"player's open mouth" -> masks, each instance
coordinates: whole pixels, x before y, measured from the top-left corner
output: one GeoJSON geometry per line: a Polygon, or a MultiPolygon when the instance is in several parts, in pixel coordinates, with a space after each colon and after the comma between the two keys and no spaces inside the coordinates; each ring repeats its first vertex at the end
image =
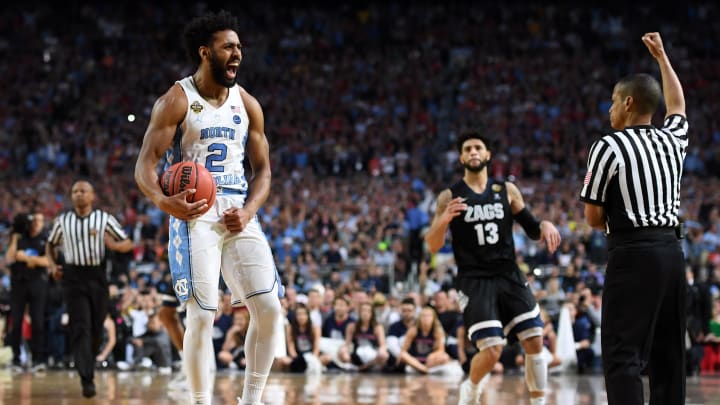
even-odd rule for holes
{"type": "Polygon", "coordinates": [[[226,71],[226,75],[229,77],[233,78],[236,76],[239,65],[239,62],[235,62],[227,65],[226,71]]]}

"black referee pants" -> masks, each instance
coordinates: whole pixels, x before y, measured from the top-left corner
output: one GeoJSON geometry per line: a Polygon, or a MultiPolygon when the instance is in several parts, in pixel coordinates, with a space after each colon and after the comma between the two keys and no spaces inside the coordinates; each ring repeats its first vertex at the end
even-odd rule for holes
{"type": "Polygon", "coordinates": [[[645,368],[649,377],[650,395],[649,405],[677,405],[685,403],[685,311],[686,283],[683,253],[673,230],[654,230],[608,237],[609,253],[605,287],[603,293],[601,336],[603,368],[609,405],[644,405],[641,374],[645,368]]]}
{"type": "Polygon", "coordinates": [[[82,386],[93,384],[95,360],[103,340],[103,323],[108,311],[109,301],[107,279],[104,266],[100,267],[86,267],[66,265],[63,271],[63,283],[66,299],[70,330],[70,344],[77,370],[81,378],[82,386]]]}

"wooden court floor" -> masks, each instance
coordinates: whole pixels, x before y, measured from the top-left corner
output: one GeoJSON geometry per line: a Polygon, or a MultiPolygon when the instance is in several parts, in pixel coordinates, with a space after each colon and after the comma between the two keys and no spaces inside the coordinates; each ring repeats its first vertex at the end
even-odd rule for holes
{"type": "MultiPolygon", "coordinates": [[[[286,404],[309,405],[336,404],[340,405],[361,404],[430,405],[457,404],[458,387],[463,377],[450,377],[407,375],[354,374],[330,374],[314,376],[274,373],[269,378],[264,400],[266,405],[286,404]]],[[[50,371],[33,375],[29,373],[16,374],[8,370],[0,370],[0,404],[26,405],[119,404],[189,404],[186,395],[181,393],[168,393],[167,387],[170,377],[152,372],[131,372],[101,371],[96,374],[97,396],[92,399],[82,399],[79,380],[73,371],[50,371]]],[[[565,374],[550,376],[549,405],[599,405],[607,403],[602,376],[565,374]]],[[[494,375],[483,397],[483,404],[529,404],[523,375],[494,375]]],[[[720,405],[720,376],[689,377],[687,385],[687,405],[720,405]]],[[[242,388],[243,374],[227,372],[216,375],[213,405],[234,404],[242,388]]]]}

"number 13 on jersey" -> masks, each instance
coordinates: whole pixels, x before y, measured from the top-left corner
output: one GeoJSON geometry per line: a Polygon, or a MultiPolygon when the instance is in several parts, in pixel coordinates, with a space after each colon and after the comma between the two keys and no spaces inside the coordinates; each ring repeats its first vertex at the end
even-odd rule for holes
{"type": "Polygon", "coordinates": [[[499,241],[498,226],[495,222],[488,222],[486,223],[479,223],[474,227],[476,231],[478,239],[478,243],[480,246],[496,244],[499,241]]]}

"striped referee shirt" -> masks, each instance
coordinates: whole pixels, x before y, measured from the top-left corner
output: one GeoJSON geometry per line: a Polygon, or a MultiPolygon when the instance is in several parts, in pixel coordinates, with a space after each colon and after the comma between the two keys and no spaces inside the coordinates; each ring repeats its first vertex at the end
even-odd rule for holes
{"type": "Polygon", "coordinates": [[[124,240],[128,238],[117,219],[102,210],[94,209],[85,217],[78,216],[76,212],[72,210],[63,213],[55,220],[47,242],[55,246],[62,244],[65,261],[68,265],[84,266],[99,266],[104,264],[106,250],[105,243],[105,232],[109,233],[118,240],[124,240]]]}
{"type": "Polygon", "coordinates": [[[679,224],[678,215],[680,204],[680,187],[683,164],[688,144],[688,123],[684,116],[673,114],[665,119],[663,127],[659,129],[650,125],[633,126],[604,136],[593,143],[589,154],[587,171],[579,199],[586,203],[603,206],[608,219],[607,228],[608,233],[650,227],[674,227],[679,224]]]}

